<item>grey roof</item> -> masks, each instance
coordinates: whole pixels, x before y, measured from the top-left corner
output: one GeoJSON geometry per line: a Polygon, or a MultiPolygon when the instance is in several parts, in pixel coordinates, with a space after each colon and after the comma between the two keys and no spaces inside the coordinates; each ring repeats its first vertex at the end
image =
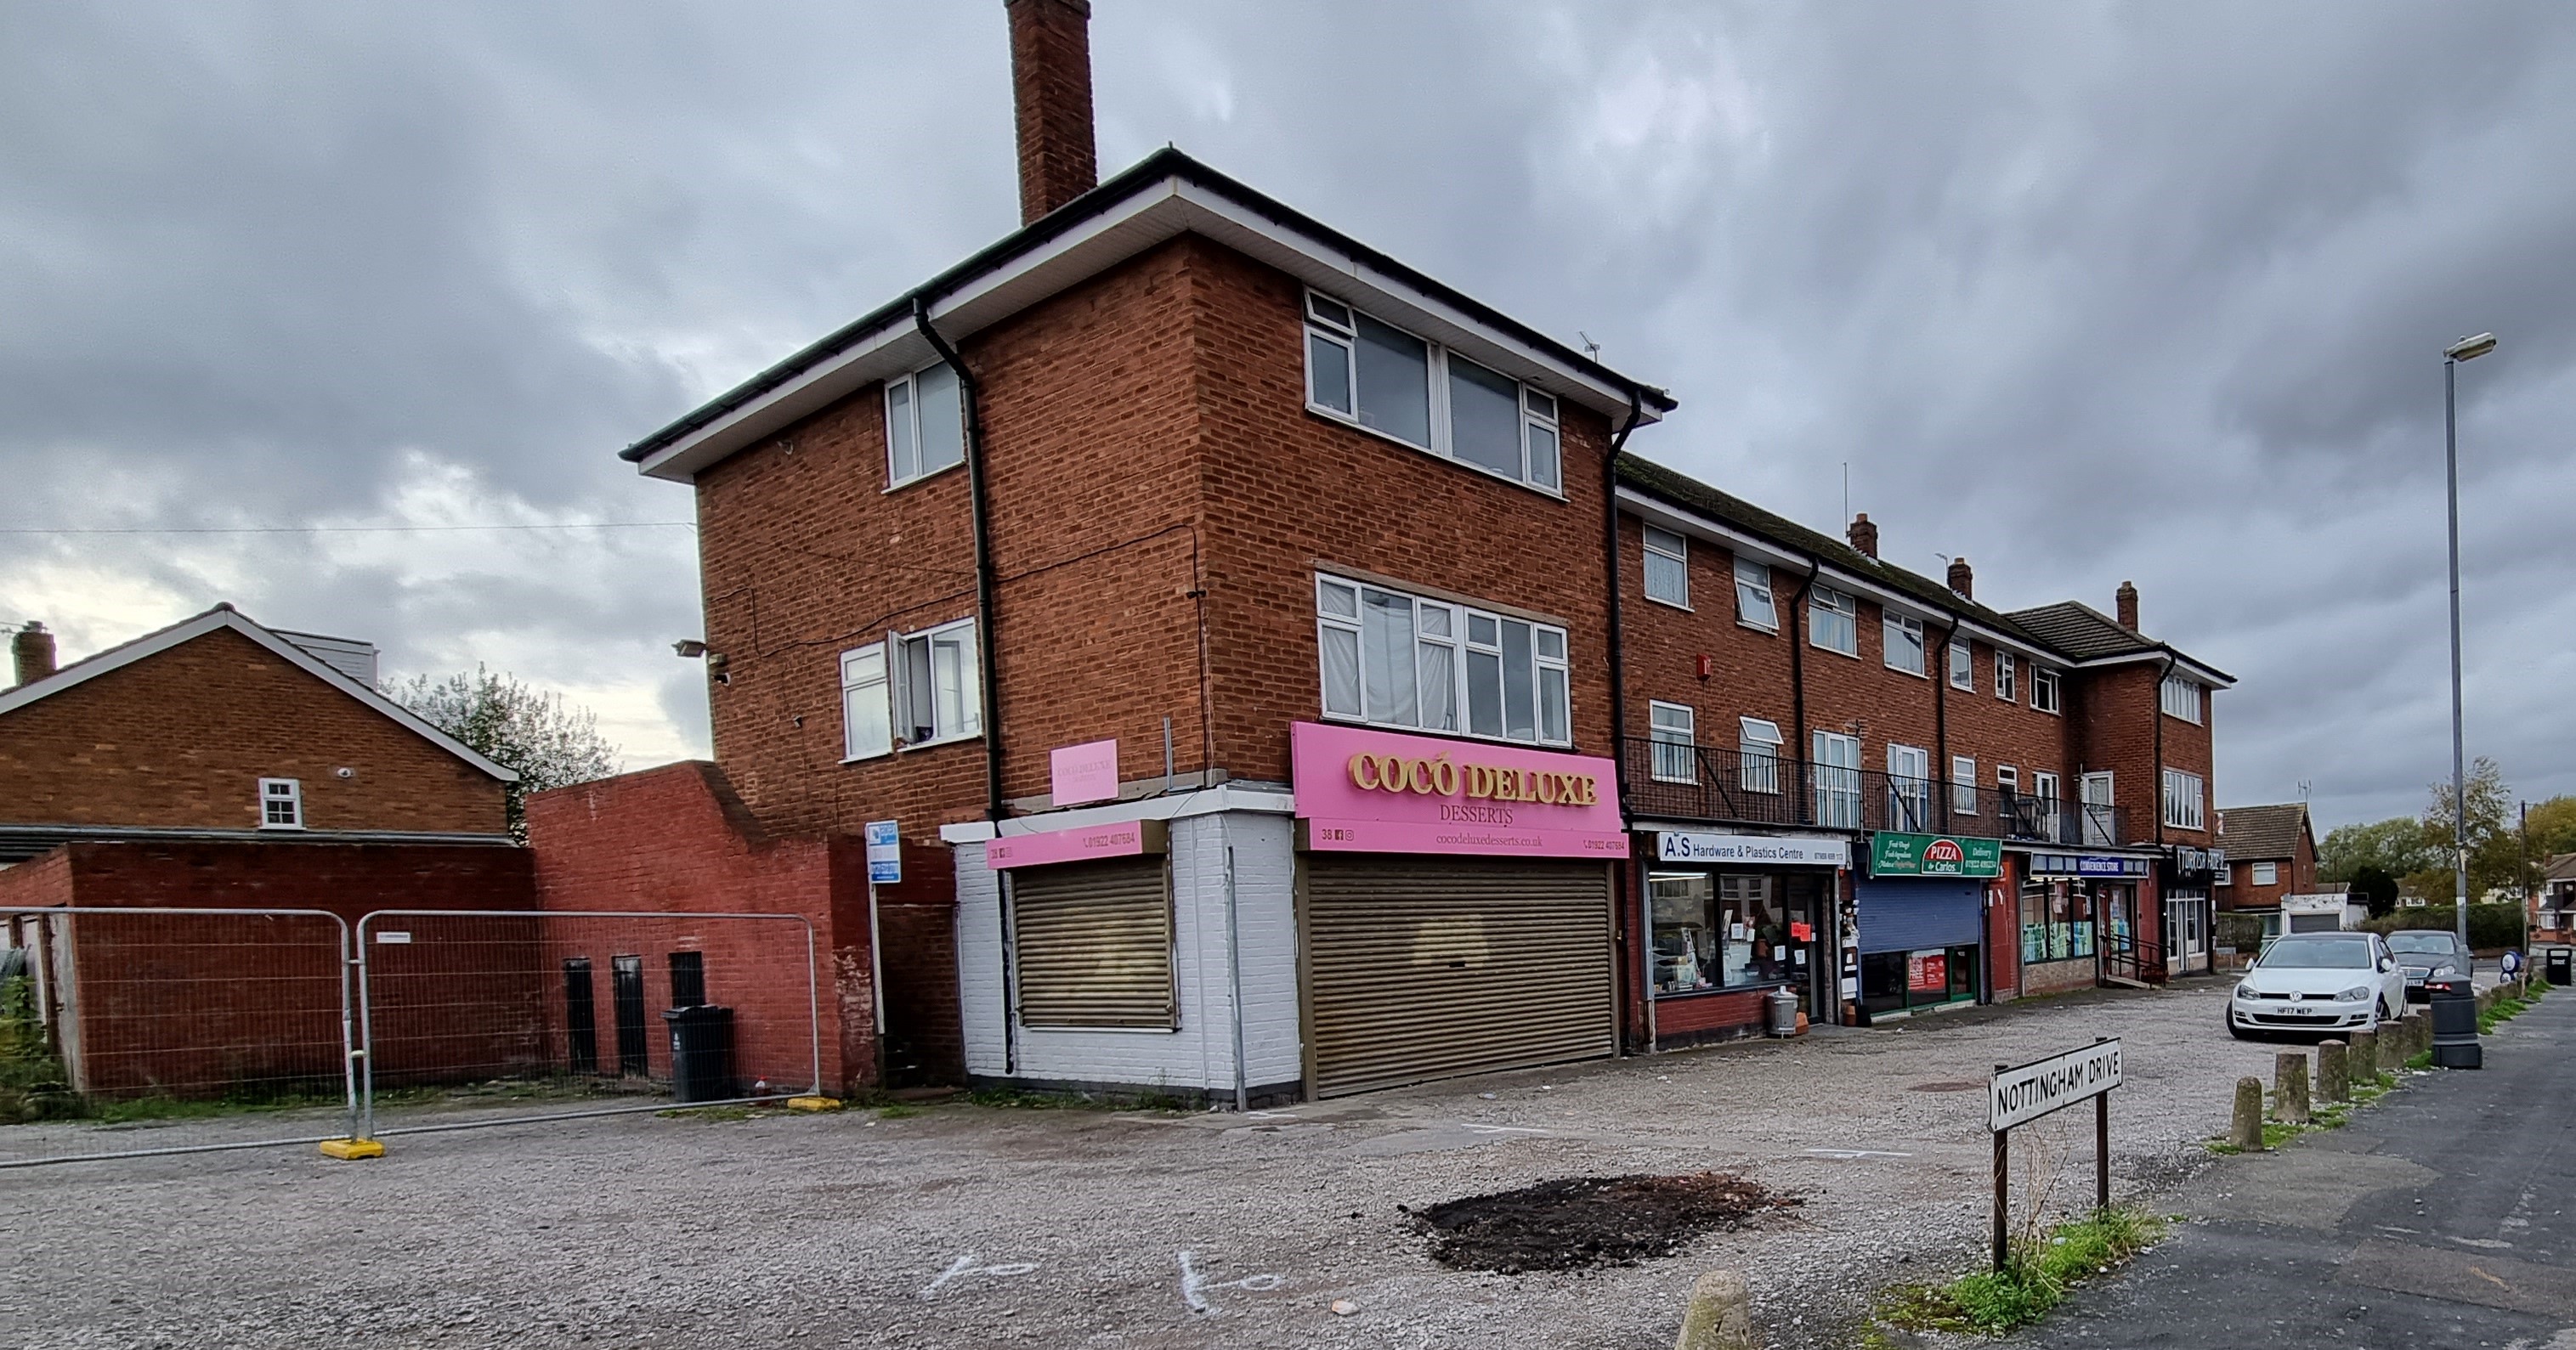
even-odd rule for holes
{"type": "Polygon", "coordinates": [[[2544,868],[2544,880],[2552,881],[2567,880],[2576,880],[2576,852],[2555,855],[2549,858],[2544,868]]]}
{"type": "Polygon", "coordinates": [[[2080,660],[2160,650],[2157,643],[2082,603],[2066,601],[2013,612],[2013,618],[2057,648],[2080,660]]]}
{"type": "Polygon", "coordinates": [[[2221,808],[2225,826],[2219,841],[2230,862],[2290,860],[2297,856],[2297,846],[2303,834],[2311,831],[2306,804],[2294,802],[2289,803],[2221,808]]]}

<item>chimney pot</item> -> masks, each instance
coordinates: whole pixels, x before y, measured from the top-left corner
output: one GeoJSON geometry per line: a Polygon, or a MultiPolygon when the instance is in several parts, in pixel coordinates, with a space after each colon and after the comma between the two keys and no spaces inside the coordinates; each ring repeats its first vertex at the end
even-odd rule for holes
{"type": "Polygon", "coordinates": [[[1854,549],[1875,560],[1879,555],[1879,544],[1877,527],[1864,512],[1855,515],[1848,528],[1849,542],[1854,549]]]}
{"type": "Polygon", "coordinates": [[[47,677],[57,670],[55,637],[39,622],[31,621],[14,636],[12,644],[16,684],[22,686],[47,677]]]}
{"type": "Polygon", "coordinates": [[[1088,0],[1004,0],[1009,17],[1023,225],[1035,221],[1098,185],[1088,26],[1091,11],[1088,0]]]}
{"type": "Polygon", "coordinates": [[[2134,631],[2142,631],[2139,626],[2138,592],[2132,582],[2124,580],[2120,585],[2115,596],[2116,611],[2118,622],[2124,627],[2134,631]]]}
{"type": "Polygon", "coordinates": [[[1973,599],[1973,574],[1968,560],[1963,555],[1951,559],[1948,568],[1947,585],[1953,592],[1966,599],[1973,599]]]}

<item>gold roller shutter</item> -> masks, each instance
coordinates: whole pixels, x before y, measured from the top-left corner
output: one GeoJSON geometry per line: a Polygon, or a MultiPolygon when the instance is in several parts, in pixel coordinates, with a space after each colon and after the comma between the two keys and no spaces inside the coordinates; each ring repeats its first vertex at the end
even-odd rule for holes
{"type": "Polygon", "coordinates": [[[1012,886],[1015,967],[1021,1024],[1034,1027],[1172,1028],[1177,1025],[1172,956],[1172,913],[1163,858],[1154,857],[1028,868],[1014,875],[1012,886]]]}
{"type": "Polygon", "coordinates": [[[1306,943],[1311,1016],[1312,1092],[1321,1098],[1436,1078],[1612,1055],[1616,1048],[1610,901],[1606,867],[1600,864],[1388,857],[1354,859],[1306,856],[1306,943]]]}

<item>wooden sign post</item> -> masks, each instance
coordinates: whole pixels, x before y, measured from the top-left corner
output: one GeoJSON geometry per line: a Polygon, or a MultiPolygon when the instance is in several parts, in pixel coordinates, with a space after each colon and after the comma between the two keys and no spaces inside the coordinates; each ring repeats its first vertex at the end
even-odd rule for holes
{"type": "Polygon", "coordinates": [[[2009,1132],[2013,1128],[2089,1098],[2096,1102],[2096,1209],[2110,1207],[2109,1133],[2109,1092],[2122,1084],[2121,1042],[2116,1038],[2104,1038],[2090,1046],[2019,1066],[1998,1065],[1990,1085],[1990,1129],[1993,1141],[1992,1267],[1999,1272],[2008,1265],[2009,1132]]]}

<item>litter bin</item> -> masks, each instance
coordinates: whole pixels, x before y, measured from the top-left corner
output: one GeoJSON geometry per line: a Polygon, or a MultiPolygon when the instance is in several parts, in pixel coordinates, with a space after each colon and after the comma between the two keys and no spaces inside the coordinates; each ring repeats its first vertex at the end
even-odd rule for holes
{"type": "Polygon", "coordinates": [[[2430,1009],[2433,1019],[2433,1063],[2439,1067],[2453,1069],[2478,1069],[2482,1067],[2482,1052],[2478,1029],[2478,1005],[2475,993],[2464,991],[2456,993],[2439,993],[2430,999],[2430,1009]]]}
{"type": "Polygon", "coordinates": [[[2548,984],[2554,986],[2566,986],[2576,983],[2576,948],[2559,946],[2546,949],[2544,957],[2545,980],[2548,984]]]}
{"type": "Polygon", "coordinates": [[[674,1098],[680,1102],[720,1101],[739,1096],[733,1077],[733,1012],[728,1006],[699,1005],[665,1010],[662,1015],[669,1030],[674,1098]]]}
{"type": "Polygon", "coordinates": [[[1772,1036],[1787,1037],[1796,1035],[1799,998],[1793,991],[1783,988],[1772,991],[1767,998],[1767,1030],[1772,1036]]]}

